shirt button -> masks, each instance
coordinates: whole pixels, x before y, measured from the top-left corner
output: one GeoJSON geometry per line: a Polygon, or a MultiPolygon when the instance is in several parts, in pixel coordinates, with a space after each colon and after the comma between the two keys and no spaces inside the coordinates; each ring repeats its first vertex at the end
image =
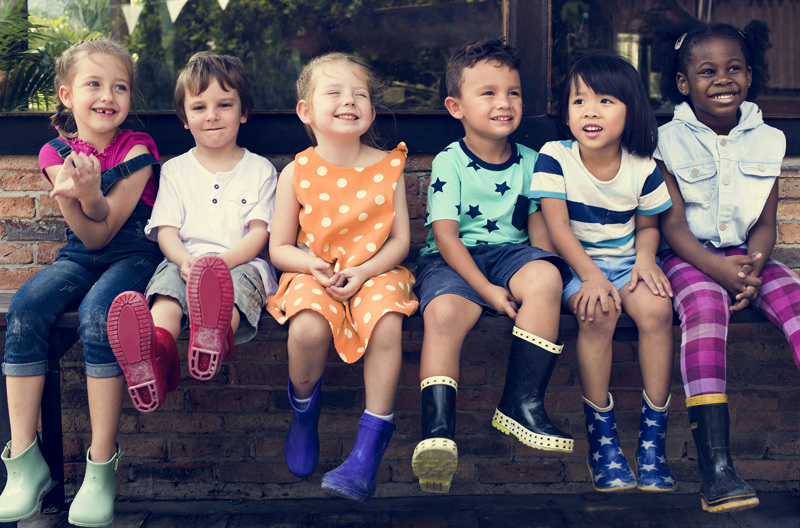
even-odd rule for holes
{"type": "Polygon", "coordinates": [[[730,178],[726,177],[724,178],[723,179],[723,184],[725,185],[729,185],[730,183],[730,178]]]}
{"type": "Polygon", "coordinates": [[[719,225],[721,231],[725,231],[727,227],[726,223],[721,223],[720,226],[719,225]]]}
{"type": "Polygon", "coordinates": [[[766,168],[764,164],[760,164],[758,167],[758,170],[762,172],[764,172],[766,168]]]}
{"type": "Polygon", "coordinates": [[[697,176],[699,173],[698,169],[694,168],[691,172],[692,176],[697,176]]]}
{"type": "Polygon", "coordinates": [[[727,140],[723,138],[720,140],[720,144],[723,146],[725,146],[727,142],[727,140]]]}
{"type": "Polygon", "coordinates": [[[215,204],[217,203],[217,199],[215,197],[213,200],[212,198],[212,203],[215,204]]]}
{"type": "Polygon", "coordinates": [[[215,184],[214,187],[214,189],[219,189],[219,185],[217,184],[215,184]]]}
{"type": "Polygon", "coordinates": [[[246,199],[242,199],[241,202],[242,204],[246,204],[246,199]]]}

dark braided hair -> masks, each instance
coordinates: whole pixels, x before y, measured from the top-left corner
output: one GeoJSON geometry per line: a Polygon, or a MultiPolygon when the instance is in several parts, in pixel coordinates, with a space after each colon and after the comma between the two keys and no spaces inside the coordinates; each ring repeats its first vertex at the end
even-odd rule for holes
{"type": "Polygon", "coordinates": [[[769,80],[768,65],[765,51],[771,47],[769,40],[769,28],[763,21],[752,20],[742,31],[729,24],[707,24],[691,18],[686,18],[677,22],[662,21],[655,33],[659,41],[654,50],[654,61],[661,71],[660,89],[662,96],[674,104],[688,101],[688,97],[680,93],[677,86],[676,77],[678,71],[686,75],[686,65],[692,51],[698,44],[709,38],[718,37],[731,39],[739,43],[746,62],[752,71],[752,81],[746,97],[746,101],[753,101],[766,86],[769,80]]]}

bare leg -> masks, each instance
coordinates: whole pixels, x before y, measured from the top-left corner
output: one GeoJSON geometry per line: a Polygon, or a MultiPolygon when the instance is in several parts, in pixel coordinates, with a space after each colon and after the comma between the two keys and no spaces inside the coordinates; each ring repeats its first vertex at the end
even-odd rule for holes
{"type": "Polygon", "coordinates": [[[183,311],[179,302],[175,299],[171,297],[162,295],[157,295],[151,307],[151,313],[154,325],[165,329],[170,332],[175,340],[179,338],[181,330],[181,322],[183,315],[183,311]]]}
{"type": "Polygon", "coordinates": [[[626,287],[620,290],[623,305],[625,310],[637,324],[639,336],[639,347],[638,354],[645,392],[653,404],[657,407],[665,406],[669,395],[674,355],[674,344],[672,326],[673,309],[671,299],[654,295],[642,283],[631,293],[626,287]]]}
{"type": "Polygon", "coordinates": [[[324,371],[332,336],[329,324],[323,316],[310,310],[303,310],[291,317],[289,325],[289,337],[287,342],[289,361],[289,376],[292,382],[293,394],[296,398],[301,399],[309,398],[312,394],[317,382],[321,377],[324,371]]]}
{"type": "Polygon", "coordinates": [[[366,407],[370,412],[380,415],[387,415],[393,412],[402,361],[402,327],[403,315],[395,312],[390,312],[381,317],[375,326],[371,335],[364,359],[364,377],[366,400],[366,407]]]}
{"type": "Polygon", "coordinates": [[[420,379],[423,380],[429,377],[443,375],[458,381],[459,377],[459,367],[462,344],[467,334],[481,316],[483,310],[481,306],[463,297],[452,294],[446,294],[437,297],[430,301],[423,314],[425,329],[423,339],[420,367],[420,379]]]}
{"type": "Polygon", "coordinates": [[[99,378],[87,377],[87,390],[92,431],[91,452],[91,461],[98,463],[107,462],[117,451],[116,441],[120,422],[125,381],[123,376],[108,378],[99,378]]]}
{"type": "Polygon", "coordinates": [[[548,261],[539,260],[528,263],[515,273],[509,282],[509,288],[512,294],[521,304],[514,323],[517,327],[552,343],[557,342],[561,308],[562,280],[558,269],[548,261]]]}
{"type": "Polygon", "coordinates": [[[44,375],[27,377],[7,376],[6,383],[10,428],[12,443],[9,457],[16,457],[35,441],[45,379],[44,375]]]}
{"type": "MultiPolygon", "coordinates": [[[[612,306],[608,314],[604,314],[598,302],[596,307],[594,321],[590,322],[588,318],[582,321],[578,318],[579,331],[576,344],[580,379],[584,397],[597,406],[603,408],[608,405],[608,391],[612,361],[612,345],[613,333],[620,314],[612,306]]],[[[568,301],[567,305],[572,306],[576,293],[568,301]]]]}

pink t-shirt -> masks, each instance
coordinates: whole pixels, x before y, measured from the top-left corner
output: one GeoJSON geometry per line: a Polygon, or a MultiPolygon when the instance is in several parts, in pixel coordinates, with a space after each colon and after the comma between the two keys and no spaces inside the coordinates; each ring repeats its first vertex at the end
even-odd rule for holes
{"type": "MultiPolygon", "coordinates": [[[[127,154],[136,144],[141,144],[148,148],[155,158],[159,160],[157,148],[153,140],[148,134],[129,130],[120,130],[102,152],[98,154],[94,147],[78,138],[67,140],[61,139],[71,146],[74,151],[88,155],[93,153],[101,163],[101,170],[107,170],[124,161],[127,154]]],[[[48,167],[63,164],[63,160],[54,147],[46,143],[39,152],[39,164],[43,174],[47,177],[44,169],[48,167]]],[[[155,201],[157,189],[156,171],[146,183],[141,199],[145,204],[152,208],[155,201]]]]}

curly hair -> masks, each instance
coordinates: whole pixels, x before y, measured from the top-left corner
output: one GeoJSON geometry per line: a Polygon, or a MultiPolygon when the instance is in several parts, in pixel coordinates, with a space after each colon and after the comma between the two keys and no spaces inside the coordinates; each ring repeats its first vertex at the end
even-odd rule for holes
{"type": "MultiPolygon", "coordinates": [[[[70,86],[77,73],[77,66],[82,60],[91,55],[105,55],[118,61],[128,75],[129,91],[132,99],[137,92],[134,82],[134,65],[131,56],[121,43],[108,39],[89,39],[74,44],[64,51],[55,64],[56,74],[54,82],[56,95],[61,86],[70,86]]],[[[71,139],[77,137],[77,127],[73,115],[59,97],[57,97],[56,112],[50,119],[50,123],[57,131],[60,137],[64,139],[71,139]],[[75,128],[75,132],[68,132],[75,128]]]]}
{"type": "Polygon", "coordinates": [[[659,43],[655,46],[653,58],[661,73],[660,90],[663,97],[675,104],[688,101],[688,97],[679,92],[676,81],[676,76],[679,72],[685,75],[687,63],[692,52],[699,44],[710,38],[728,38],[739,43],[747,65],[752,70],[752,81],[746,97],[746,101],[753,101],[766,86],[769,80],[768,65],[765,51],[771,47],[768,27],[763,21],[753,20],[742,30],[728,24],[707,24],[691,18],[686,18],[676,22],[663,22],[655,33],[659,43]]]}

